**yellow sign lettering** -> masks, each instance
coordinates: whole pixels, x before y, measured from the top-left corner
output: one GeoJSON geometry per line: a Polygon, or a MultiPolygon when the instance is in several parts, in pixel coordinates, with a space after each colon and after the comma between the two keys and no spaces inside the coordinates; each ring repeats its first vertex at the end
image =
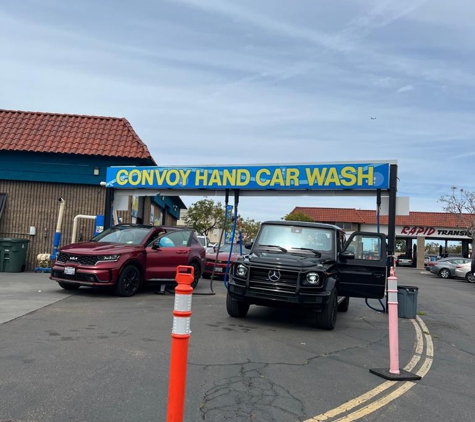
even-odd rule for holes
{"type": "Polygon", "coordinates": [[[299,186],[299,179],[298,181],[299,174],[299,170],[295,168],[288,168],[286,172],[286,186],[289,186],[293,184],[295,186],[299,186]]]}
{"type": "Polygon", "coordinates": [[[159,185],[163,185],[164,183],[165,177],[167,172],[166,170],[162,170],[160,173],[160,170],[155,170],[155,174],[158,186],[159,185]]]}
{"type": "Polygon", "coordinates": [[[216,169],[212,171],[208,184],[209,186],[214,185],[221,186],[221,179],[220,174],[218,169],[216,169]]]}
{"type": "Polygon", "coordinates": [[[249,183],[250,179],[250,174],[249,170],[245,169],[238,169],[237,172],[237,176],[236,185],[239,186],[245,186],[249,183]],[[244,176],[244,180],[243,178],[242,176],[244,176]]]}
{"type": "Polygon", "coordinates": [[[179,170],[181,177],[181,184],[186,186],[188,178],[191,171],[190,169],[186,170],[186,171],[182,169],[179,170]]]}
{"type": "Polygon", "coordinates": [[[234,168],[230,173],[229,169],[224,169],[223,172],[223,185],[227,185],[229,184],[234,185],[236,181],[236,171],[234,168]]]}
{"type": "Polygon", "coordinates": [[[128,171],[124,169],[117,171],[116,179],[116,183],[119,185],[124,185],[128,183],[128,171]],[[123,180],[122,181],[122,176],[125,176],[123,180]]]}
{"type": "Polygon", "coordinates": [[[344,186],[348,186],[347,187],[355,185],[356,181],[356,177],[355,172],[356,174],[356,169],[351,166],[347,166],[342,168],[341,173],[342,178],[340,183],[344,186]]]}
{"type": "Polygon", "coordinates": [[[331,183],[333,183],[337,185],[338,186],[340,186],[340,182],[338,173],[335,167],[330,167],[328,173],[328,175],[325,182],[325,186],[327,186],[331,183]]]}
{"type": "Polygon", "coordinates": [[[142,183],[140,184],[144,185],[148,184],[149,185],[153,185],[153,178],[154,174],[153,171],[142,170],[142,183]]]}
{"type": "Polygon", "coordinates": [[[195,183],[198,187],[201,181],[205,187],[207,184],[208,174],[208,170],[203,170],[203,174],[200,173],[202,172],[198,169],[195,173],[195,183]]]}
{"type": "Polygon", "coordinates": [[[270,185],[270,186],[274,186],[277,184],[281,186],[285,185],[284,184],[284,181],[282,171],[281,169],[275,169],[270,185]]]}
{"type": "Polygon", "coordinates": [[[368,167],[368,173],[364,175],[364,168],[362,167],[358,167],[358,180],[357,182],[358,186],[363,186],[363,180],[366,179],[368,183],[369,186],[372,186],[374,181],[374,168],[372,167],[368,167]]]}
{"type": "Polygon", "coordinates": [[[139,170],[138,169],[134,169],[129,172],[129,183],[133,186],[140,184],[141,180],[141,174],[139,170]],[[137,176],[136,180],[132,179],[135,177],[133,176],[137,176]]]}
{"type": "Polygon", "coordinates": [[[256,183],[260,186],[265,186],[269,185],[270,181],[271,180],[261,179],[261,175],[264,174],[268,176],[270,176],[270,172],[268,169],[264,168],[259,170],[258,170],[256,174],[256,183]]]}
{"type": "Polygon", "coordinates": [[[326,173],[327,172],[327,168],[322,168],[321,171],[317,168],[314,168],[313,171],[309,168],[306,168],[307,179],[308,181],[309,186],[313,186],[315,183],[315,178],[317,182],[317,185],[323,186],[326,173]]]}
{"type": "Polygon", "coordinates": [[[166,177],[167,184],[171,186],[174,186],[178,184],[180,179],[178,170],[174,169],[168,170],[166,177]]]}

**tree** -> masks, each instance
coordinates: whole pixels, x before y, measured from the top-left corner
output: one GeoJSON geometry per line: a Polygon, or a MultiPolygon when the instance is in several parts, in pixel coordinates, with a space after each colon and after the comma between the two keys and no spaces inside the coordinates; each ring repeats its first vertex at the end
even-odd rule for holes
{"type": "Polygon", "coordinates": [[[439,243],[435,242],[430,242],[425,245],[425,251],[430,254],[438,254],[439,250],[439,243]]]}
{"type": "Polygon", "coordinates": [[[443,210],[448,213],[454,214],[456,216],[459,226],[467,230],[467,236],[470,237],[472,244],[472,258],[475,257],[474,239],[475,235],[475,192],[466,191],[462,188],[455,187],[451,187],[452,193],[441,196],[439,200],[443,204],[443,210]]]}
{"type": "Polygon", "coordinates": [[[252,219],[246,218],[246,220],[241,220],[241,229],[243,237],[244,240],[249,239],[253,239],[256,237],[260,227],[261,223],[256,221],[252,219]]]}
{"type": "Polygon", "coordinates": [[[401,252],[406,251],[406,240],[404,239],[396,239],[395,244],[395,249],[397,252],[401,252]]]}
{"type": "Polygon", "coordinates": [[[200,234],[207,236],[215,229],[221,229],[224,224],[225,210],[223,206],[220,202],[216,203],[213,200],[205,198],[191,205],[188,209],[187,214],[184,218],[185,223],[200,234]]]}
{"type": "Polygon", "coordinates": [[[283,220],[290,221],[299,221],[314,222],[314,220],[306,214],[300,211],[296,211],[298,212],[292,212],[283,217],[283,220]]]}

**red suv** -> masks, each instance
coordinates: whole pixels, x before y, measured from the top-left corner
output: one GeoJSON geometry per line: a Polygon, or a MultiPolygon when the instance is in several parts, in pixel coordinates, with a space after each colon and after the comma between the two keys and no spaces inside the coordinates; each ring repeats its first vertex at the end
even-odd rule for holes
{"type": "Polygon", "coordinates": [[[199,241],[194,231],[188,228],[123,224],[109,228],[95,237],[91,241],[71,244],[60,248],[49,279],[57,281],[60,286],[67,290],[75,290],[82,286],[106,286],[115,287],[116,294],[120,296],[133,296],[142,284],[150,281],[168,284],[175,282],[176,269],[177,265],[188,265],[194,267],[194,281],[191,287],[196,287],[204,267],[205,249],[199,241]]]}

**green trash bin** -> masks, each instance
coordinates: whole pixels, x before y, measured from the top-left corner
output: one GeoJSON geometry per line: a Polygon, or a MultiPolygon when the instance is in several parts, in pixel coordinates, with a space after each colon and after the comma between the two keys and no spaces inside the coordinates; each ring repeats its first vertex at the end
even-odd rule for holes
{"type": "Polygon", "coordinates": [[[398,285],[398,318],[404,318],[415,319],[417,315],[417,307],[418,287],[412,286],[398,285]]]}
{"type": "Polygon", "coordinates": [[[26,255],[29,239],[4,238],[0,238],[0,272],[21,272],[25,271],[26,255]]]}

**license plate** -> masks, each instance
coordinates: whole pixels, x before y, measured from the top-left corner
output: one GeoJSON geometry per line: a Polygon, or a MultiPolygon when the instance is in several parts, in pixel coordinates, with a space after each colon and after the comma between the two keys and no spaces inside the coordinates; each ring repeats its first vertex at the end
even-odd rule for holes
{"type": "Polygon", "coordinates": [[[65,267],[64,272],[64,274],[69,275],[74,275],[75,273],[75,268],[73,267],[65,267]]]}
{"type": "Polygon", "coordinates": [[[223,272],[223,268],[219,267],[215,267],[215,272],[223,272]]]}

